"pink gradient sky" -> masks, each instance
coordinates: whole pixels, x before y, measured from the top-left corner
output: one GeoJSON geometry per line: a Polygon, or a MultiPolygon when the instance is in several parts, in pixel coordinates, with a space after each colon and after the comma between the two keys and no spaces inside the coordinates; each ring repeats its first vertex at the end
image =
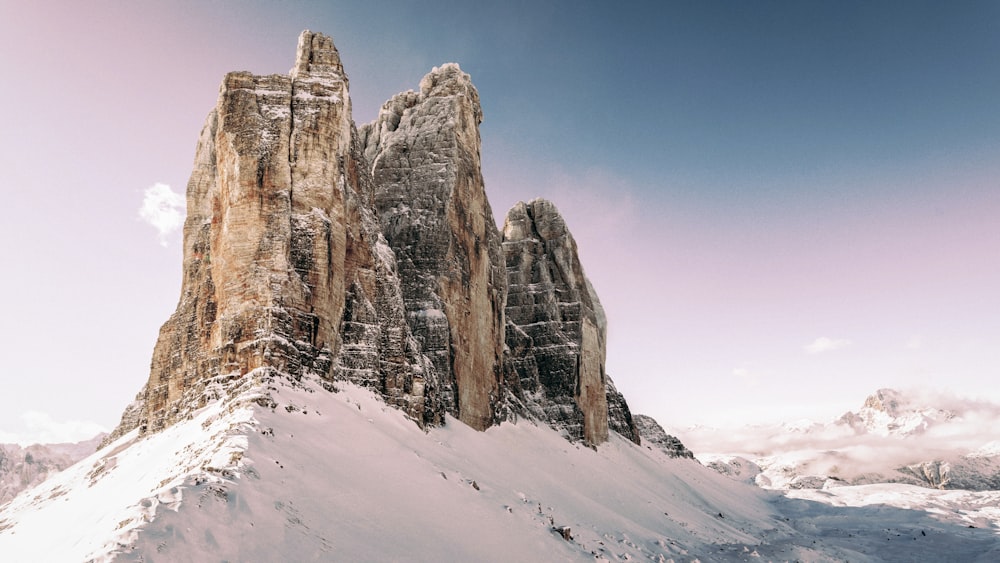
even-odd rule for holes
{"type": "Polygon", "coordinates": [[[299,30],[307,28],[332,34],[345,60],[357,122],[372,120],[382,100],[413,87],[432,66],[454,60],[472,75],[482,97],[484,175],[498,221],[515,201],[544,195],[565,214],[611,322],[607,369],[634,409],[673,427],[808,417],[823,419],[857,407],[876,388],[924,386],[1000,402],[1000,397],[1000,143],[1000,40],[988,25],[1000,21],[997,4],[971,2],[954,9],[916,1],[904,11],[852,1],[830,6],[775,2],[750,8],[739,3],[657,3],[625,9],[560,2],[472,8],[460,2],[350,3],[26,3],[0,0],[0,108],[0,168],[5,174],[0,220],[0,289],[7,297],[0,327],[3,357],[0,442],[29,439],[57,426],[65,437],[112,425],[144,382],[158,327],[174,309],[180,281],[180,235],[168,235],[166,248],[138,215],[144,191],[158,181],[184,191],[198,133],[226,71],[287,72],[299,30]],[[845,344],[819,354],[805,350],[820,337],[845,344]]]}

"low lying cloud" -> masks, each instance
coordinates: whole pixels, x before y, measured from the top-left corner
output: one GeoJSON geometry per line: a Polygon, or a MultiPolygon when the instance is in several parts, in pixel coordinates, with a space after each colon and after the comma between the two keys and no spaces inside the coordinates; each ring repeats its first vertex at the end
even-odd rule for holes
{"type": "Polygon", "coordinates": [[[54,419],[47,413],[32,410],[24,412],[20,416],[24,430],[20,432],[0,432],[0,443],[16,443],[23,446],[34,444],[51,444],[83,441],[92,438],[100,433],[108,431],[102,425],[89,421],[70,420],[60,421],[54,419]]]}
{"type": "Polygon", "coordinates": [[[968,454],[1000,451],[996,430],[1000,425],[1000,405],[988,401],[957,396],[946,392],[911,389],[903,392],[902,407],[910,418],[920,411],[929,417],[929,425],[906,436],[882,434],[852,427],[848,423],[799,421],[791,424],[761,425],[719,429],[699,427],[676,431],[677,436],[696,454],[721,454],[738,455],[768,465],[796,467],[796,474],[828,474],[852,478],[870,472],[884,472],[907,465],[930,460],[957,460],[968,454]]]}
{"type": "Polygon", "coordinates": [[[139,210],[139,216],[143,221],[152,226],[158,231],[160,245],[167,246],[167,237],[182,227],[185,216],[185,199],[184,195],[174,192],[169,185],[162,183],[155,183],[144,191],[144,197],[142,205],[139,210]]]}
{"type": "Polygon", "coordinates": [[[744,365],[733,369],[732,375],[746,384],[752,386],[759,384],[761,374],[756,370],[752,370],[751,368],[744,365]]]}
{"type": "Polygon", "coordinates": [[[834,351],[850,346],[852,342],[846,339],[834,339],[826,337],[820,337],[807,345],[803,346],[803,350],[807,353],[812,354],[816,354],[834,351]]]}

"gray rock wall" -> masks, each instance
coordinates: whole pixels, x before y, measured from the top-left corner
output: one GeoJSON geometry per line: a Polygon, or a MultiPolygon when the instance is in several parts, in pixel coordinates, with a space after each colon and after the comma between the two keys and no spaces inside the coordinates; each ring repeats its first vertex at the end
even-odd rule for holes
{"type": "Polygon", "coordinates": [[[11,500],[22,491],[39,484],[52,475],[59,472],[94,452],[103,438],[103,434],[91,439],[77,443],[47,444],[35,444],[23,447],[16,444],[0,444],[0,507],[11,500]]]}
{"type": "Polygon", "coordinates": [[[634,418],[635,425],[641,438],[643,444],[658,448],[670,455],[672,457],[676,457],[690,459],[694,459],[694,454],[682,444],[680,440],[672,435],[668,435],[656,420],[651,417],[645,415],[637,414],[634,418]]]}
{"type": "MultiPolygon", "coordinates": [[[[604,312],[579,260],[576,243],[555,206],[546,200],[536,199],[529,203],[518,202],[508,213],[505,221],[503,246],[508,276],[507,316],[508,360],[511,372],[516,376],[522,401],[535,416],[565,431],[571,439],[597,445],[607,440],[609,428],[607,388],[609,384],[605,368],[607,326],[604,312]]],[[[620,420],[613,423],[634,439],[630,421],[620,420]]]]}
{"type": "Polygon", "coordinates": [[[449,64],[435,69],[421,80],[420,93],[408,92],[395,96],[384,105],[376,121],[360,129],[375,185],[374,201],[382,231],[397,257],[409,326],[432,362],[439,379],[428,384],[435,398],[435,409],[428,409],[428,421],[438,422],[446,411],[473,427],[481,430],[493,424],[501,401],[504,312],[506,281],[499,234],[486,196],[480,165],[480,139],[478,126],[482,119],[478,93],[468,77],[456,64],[449,64]]]}

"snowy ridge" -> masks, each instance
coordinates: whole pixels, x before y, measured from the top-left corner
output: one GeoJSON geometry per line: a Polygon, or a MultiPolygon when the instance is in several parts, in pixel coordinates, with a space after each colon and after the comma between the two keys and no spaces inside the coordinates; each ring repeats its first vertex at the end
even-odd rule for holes
{"type": "Polygon", "coordinates": [[[34,444],[22,446],[18,444],[0,444],[0,506],[11,500],[21,491],[39,484],[50,476],[72,465],[95,451],[101,441],[106,435],[102,433],[91,439],[74,443],[64,443],[34,444]]]}
{"type": "Polygon", "coordinates": [[[478,432],[454,420],[426,432],[369,390],[338,382],[338,392],[329,392],[318,381],[286,382],[280,379],[211,403],[179,423],[141,439],[130,433],[0,509],[0,549],[5,561],[190,561],[212,559],[251,561],[403,560],[416,561],[725,561],[762,560],[856,561],[909,560],[930,556],[989,561],[1000,555],[996,498],[912,488],[909,493],[884,500],[853,487],[792,498],[733,481],[690,460],[671,458],[664,451],[635,445],[617,435],[595,450],[566,441],[556,430],[524,421],[478,432]],[[883,502],[873,527],[871,502],[883,502]]]}
{"type": "Polygon", "coordinates": [[[140,527],[148,524],[159,511],[178,509],[184,488],[222,482],[235,477],[246,444],[245,427],[253,422],[251,404],[232,400],[217,400],[187,419],[140,440],[134,430],[34,488],[24,492],[0,510],[0,550],[8,561],[107,561],[112,559],[112,553],[134,542],[140,527]],[[52,541],[52,530],[64,531],[66,541],[52,541]]]}

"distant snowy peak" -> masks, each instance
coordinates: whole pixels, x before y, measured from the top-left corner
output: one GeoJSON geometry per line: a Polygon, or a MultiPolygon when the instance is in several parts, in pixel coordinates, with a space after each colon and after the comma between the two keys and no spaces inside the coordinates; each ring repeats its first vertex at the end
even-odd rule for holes
{"type": "Polygon", "coordinates": [[[823,428],[822,424],[809,419],[801,419],[796,421],[784,423],[781,426],[782,430],[792,433],[809,433],[823,428]]]}
{"type": "Polygon", "coordinates": [[[971,452],[966,456],[972,458],[983,457],[981,458],[990,457],[996,457],[1000,458],[1000,440],[994,440],[971,452]]]}
{"type": "Polygon", "coordinates": [[[870,409],[883,412],[890,416],[896,416],[900,413],[901,406],[907,402],[901,393],[897,390],[886,388],[882,388],[866,398],[863,407],[865,409],[870,409]]]}
{"type": "Polygon", "coordinates": [[[1000,490],[1000,441],[996,440],[995,428],[1000,427],[1000,405],[943,394],[880,389],[865,399],[861,407],[826,424],[801,421],[770,426],[748,427],[727,433],[718,430],[700,429],[684,438],[695,446],[700,461],[719,472],[737,480],[750,481],[767,488],[782,489],[822,488],[877,483],[904,483],[939,489],[1000,490]]]}
{"type": "Polygon", "coordinates": [[[906,436],[924,433],[933,426],[953,419],[960,414],[950,410],[923,404],[915,397],[893,389],[884,388],[867,397],[861,409],[856,412],[846,412],[834,424],[850,426],[857,434],[873,434],[883,436],[906,436]]]}

